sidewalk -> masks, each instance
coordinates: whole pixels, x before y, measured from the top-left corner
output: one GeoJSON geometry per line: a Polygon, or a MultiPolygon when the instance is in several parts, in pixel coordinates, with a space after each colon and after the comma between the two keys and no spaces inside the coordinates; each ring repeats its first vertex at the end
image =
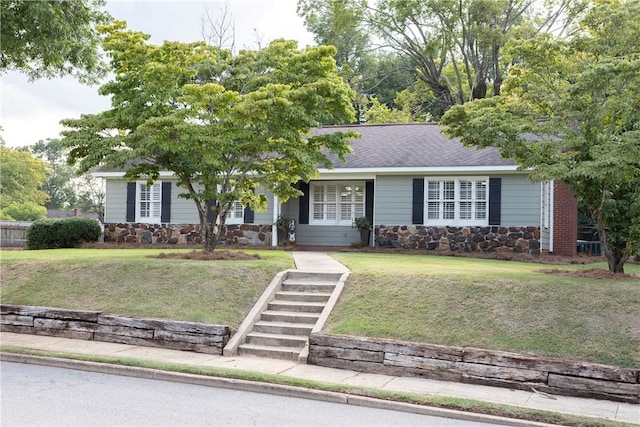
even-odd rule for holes
{"type": "MultiPolygon", "coordinates": [[[[640,424],[640,405],[608,401],[545,394],[511,389],[407,377],[399,377],[299,364],[293,361],[242,356],[226,357],[190,352],[112,343],[2,332],[0,336],[0,344],[54,352],[98,356],[109,356],[156,362],[231,369],[351,386],[357,386],[389,391],[468,399],[546,411],[640,424]]],[[[204,379],[198,376],[177,373],[161,374],[156,373],[152,378],[191,382],[228,387],[298,396],[416,412],[439,416],[507,425],[541,425],[535,423],[419,406],[331,393],[267,384],[253,383],[236,380],[204,379]]],[[[297,269],[304,271],[345,273],[350,270],[323,252],[292,252],[297,269]]],[[[56,363],[67,367],[136,376],[136,368],[124,366],[72,361],[56,363]]],[[[2,360],[29,363],[46,363],[37,357],[2,353],[2,360]]]]}

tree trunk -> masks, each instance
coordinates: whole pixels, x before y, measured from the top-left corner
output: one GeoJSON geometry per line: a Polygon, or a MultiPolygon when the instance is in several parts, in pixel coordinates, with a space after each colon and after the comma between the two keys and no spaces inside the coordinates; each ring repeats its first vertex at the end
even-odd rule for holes
{"type": "Polygon", "coordinates": [[[631,255],[625,254],[625,246],[624,242],[616,242],[612,245],[609,241],[609,236],[603,224],[600,212],[597,213],[595,222],[601,244],[602,252],[605,256],[607,260],[609,272],[615,274],[624,274],[624,265],[630,256],[631,255]]]}
{"type": "Polygon", "coordinates": [[[220,234],[222,227],[217,227],[215,223],[208,221],[204,221],[204,224],[202,224],[201,228],[202,246],[203,252],[208,253],[214,251],[217,246],[219,239],[220,234]]]}

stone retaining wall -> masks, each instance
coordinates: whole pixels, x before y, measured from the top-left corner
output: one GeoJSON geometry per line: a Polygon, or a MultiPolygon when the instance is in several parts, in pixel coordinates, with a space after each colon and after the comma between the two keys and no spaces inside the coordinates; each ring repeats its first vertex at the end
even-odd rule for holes
{"type": "Polygon", "coordinates": [[[230,328],[226,326],[158,319],[132,318],[114,316],[95,311],[84,311],[60,309],[45,307],[22,306],[2,304],[0,308],[0,330],[4,332],[53,336],[68,338],[120,343],[178,350],[185,350],[210,354],[220,355],[230,336],[230,328]]]}
{"type": "Polygon", "coordinates": [[[410,249],[421,249],[441,251],[488,252],[511,252],[535,254],[540,254],[540,228],[535,226],[523,227],[453,227],[449,226],[437,227],[406,225],[396,226],[378,225],[374,229],[376,246],[383,246],[410,249]]]}
{"type": "Polygon", "coordinates": [[[498,351],[493,351],[467,347],[453,347],[348,336],[324,334],[311,334],[309,349],[308,364],[365,372],[400,376],[433,378],[432,379],[497,386],[515,389],[532,390],[556,394],[640,403],[640,387],[639,370],[622,368],[592,363],[498,351]]]}
{"type": "MultiPolygon", "coordinates": [[[[202,243],[199,224],[155,224],[133,223],[107,223],[104,227],[104,242],[126,243],[198,245],[202,243]]],[[[272,228],[271,224],[228,224],[221,235],[220,244],[271,246],[272,228]]]]}

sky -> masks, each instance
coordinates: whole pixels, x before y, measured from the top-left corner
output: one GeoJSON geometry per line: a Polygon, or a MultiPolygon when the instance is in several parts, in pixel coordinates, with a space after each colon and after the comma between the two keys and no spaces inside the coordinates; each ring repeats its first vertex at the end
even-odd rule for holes
{"type": "MultiPolygon", "coordinates": [[[[235,27],[236,48],[256,48],[257,38],[263,46],[270,41],[278,38],[297,39],[301,48],[314,44],[312,35],[304,28],[303,19],[296,15],[297,0],[212,0],[206,1],[172,0],[157,1],[145,0],[108,0],[106,9],[114,18],[127,21],[128,28],[146,33],[151,35],[150,43],[161,44],[165,39],[189,42],[202,40],[201,29],[201,18],[207,9],[212,16],[219,15],[227,4],[235,27]]],[[[60,138],[59,132],[64,128],[58,122],[65,118],[78,118],[81,114],[96,113],[108,109],[110,105],[109,98],[98,95],[99,85],[89,86],[81,84],[71,77],[49,80],[44,79],[31,82],[21,73],[13,71],[0,75],[0,124],[4,141],[10,147],[27,146],[48,138],[60,138]]]]}

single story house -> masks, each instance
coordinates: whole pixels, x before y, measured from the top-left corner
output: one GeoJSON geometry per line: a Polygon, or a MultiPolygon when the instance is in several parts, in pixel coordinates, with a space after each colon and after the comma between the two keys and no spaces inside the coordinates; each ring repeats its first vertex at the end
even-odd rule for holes
{"type": "MultiPolygon", "coordinates": [[[[563,182],[531,183],[527,171],[519,170],[514,161],[502,158],[496,149],[467,148],[457,141],[442,134],[436,123],[332,126],[315,129],[319,133],[353,129],[363,136],[351,142],[353,152],[344,163],[330,155],[334,169],[320,169],[317,179],[297,184],[304,195],[281,204],[273,194],[266,194],[270,204],[265,212],[253,212],[238,205],[229,216],[222,238],[226,244],[278,245],[275,222],[280,215],[295,220],[295,240],[297,245],[347,246],[360,240],[360,233],[352,226],[354,218],[366,216],[374,227],[369,245],[435,250],[539,252],[543,251],[574,256],[576,249],[577,211],[575,198],[563,182]]],[[[106,180],[105,223],[105,241],[131,241],[147,243],[197,243],[199,239],[199,222],[194,202],[177,197],[181,190],[170,172],[162,172],[159,180],[149,188],[144,181],[130,183],[123,179],[124,171],[102,168],[93,174],[106,180]]]]}

